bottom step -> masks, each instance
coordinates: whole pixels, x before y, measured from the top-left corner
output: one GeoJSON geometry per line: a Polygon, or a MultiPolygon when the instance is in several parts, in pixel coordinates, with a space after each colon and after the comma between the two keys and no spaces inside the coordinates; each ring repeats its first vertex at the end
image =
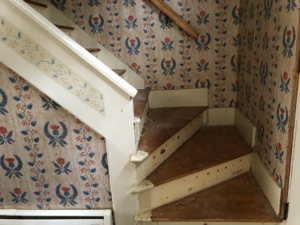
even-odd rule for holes
{"type": "Polygon", "coordinates": [[[215,186],[191,195],[182,199],[176,201],[160,207],[146,213],[140,214],[136,216],[136,221],[159,221],[172,222],[170,221],[195,222],[201,221],[210,222],[260,222],[264,223],[277,222],[282,222],[281,218],[276,217],[275,212],[256,181],[251,172],[249,172],[215,186]]]}

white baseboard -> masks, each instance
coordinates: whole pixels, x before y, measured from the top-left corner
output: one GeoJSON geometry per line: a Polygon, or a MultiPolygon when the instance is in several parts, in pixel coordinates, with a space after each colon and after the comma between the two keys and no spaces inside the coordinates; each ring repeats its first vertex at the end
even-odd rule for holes
{"type": "Polygon", "coordinates": [[[272,222],[270,223],[256,222],[209,222],[203,221],[201,222],[141,222],[137,225],[284,225],[280,223],[276,223],[272,222]]]}
{"type": "Polygon", "coordinates": [[[234,125],[234,121],[235,109],[233,108],[209,108],[208,111],[208,126],[228,125],[234,125]]]}
{"type": "Polygon", "coordinates": [[[253,174],[263,191],[266,196],[274,209],[277,215],[278,215],[280,211],[281,193],[282,189],[275,179],[269,171],[264,165],[258,155],[254,153],[252,156],[251,165],[251,170],[253,174]]]}
{"type": "Polygon", "coordinates": [[[245,117],[239,109],[235,108],[234,123],[236,127],[239,131],[244,137],[248,143],[251,147],[254,147],[255,143],[255,140],[256,128],[251,122],[248,118],[245,117]]]}
{"type": "Polygon", "coordinates": [[[175,107],[199,106],[207,106],[208,104],[208,92],[207,88],[202,88],[200,89],[193,89],[175,90],[153,91],[150,92],[149,99],[149,108],[175,107]]]}

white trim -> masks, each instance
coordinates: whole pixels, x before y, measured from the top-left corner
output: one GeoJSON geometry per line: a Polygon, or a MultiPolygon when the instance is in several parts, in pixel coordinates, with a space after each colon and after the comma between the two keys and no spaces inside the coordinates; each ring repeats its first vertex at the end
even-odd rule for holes
{"type": "Polygon", "coordinates": [[[4,210],[0,210],[0,215],[3,216],[14,216],[17,211],[17,209],[2,209],[4,210]]]}
{"type": "Polygon", "coordinates": [[[142,213],[170,203],[183,198],[211,187],[240,175],[249,171],[250,169],[251,158],[251,154],[243,156],[198,172],[193,173],[188,175],[166,183],[161,185],[159,185],[147,190],[142,190],[146,188],[141,185],[139,192],[139,203],[140,210],[138,211],[142,213]]]}
{"type": "Polygon", "coordinates": [[[280,210],[281,192],[282,190],[280,186],[273,176],[271,175],[269,171],[263,164],[261,160],[257,154],[253,152],[252,156],[251,165],[251,170],[254,176],[262,189],[262,190],[268,199],[275,211],[277,215],[279,214],[280,210]]]}
{"type": "Polygon", "coordinates": [[[104,219],[68,219],[70,220],[64,219],[43,220],[37,219],[28,220],[16,219],[0,219],[0,224],[7,225],[42,225],[40,224],[47,225],[54,225],[52,224],[59,225],[71,224],[74,225],[104,225],[103,220],[104,219]]]}
{"type": "Polygon", "coordinates": [[[112,82],[125,92],[132,97],[136,96],[137,90],[128,83],[123,79],[116,74],[108,67],[88,52],[81,46],[73,40],[40,14],[38,13],[30,6],[25,2],[21,0],[8,0],[10,2],[37,24],[43,29],[47,31],[48,33],[59,41],[66,46],[92,67],[97,70],[100,74],[98,75],[102,75],[112,82]]]}
{"type": "MultiPolygon", "coordinates": [[[[138,225],[284,225],[280,223],[269,222],[265,223],[261,222],[208,222],[204,221],[198,222],[161,222],[147,222],[146,221],[138,223],[138,225]]],[[[294,223],[293,225],[295,225],[294,223]]]]}
{"type": "Polygon", "coordinates": [[[208,95],[207,88],[202,88],[200,89],[192,89],[174,90],[152,91],[150,92],[149,99],[149,108],[173,107],[177,107],[198,106],[208,106],[208,95]]]}
{"type": "Polygon", "coordinates": [[[228,125],[234,125],[235,115],[235,109],[233,108],[209,108],[208,111],[208,126],[218,126],[223,125],[221,126],[228,125]]]}

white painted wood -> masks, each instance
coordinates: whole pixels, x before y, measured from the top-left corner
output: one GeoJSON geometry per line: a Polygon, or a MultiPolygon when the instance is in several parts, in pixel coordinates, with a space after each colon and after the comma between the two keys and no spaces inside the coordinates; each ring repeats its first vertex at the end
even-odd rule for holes
{"type": "Polygon", "coordinates": [[[71,36],[74,31],[73,30],[65,29],[61,29],[60,27],[61,32],[62,31],[67,35],[72,38],[72,36],[71,36]]]}
{"type": "Polygon", "coordinates": [[[234,125],[234,116],[235,111],[234,108],[209,108],[208,111],[208,121],[207,125],[209,126],[228,125],[234,125]]]}
{"type": "Polygon", "coordinates": [[[99,48],[102,50],[97,53],[97,58],[108,67],[111,69],[125,69],[126,71],[123,76],[124,80],[130,84],[137,89],[143,89],[145,88],[144,84],[144,80],[125,64],[113,54],[104,47],[97,41],[88,34],[56,8],[46,0],[36,0],[38,2],[48,5],[48,9],[46,11],[46,18],[54,24],[65,24],[63,25],[74,27],[75,29],[71,36],[79,44],[85,48],[99,48]]]}
{"type": "Polygon", "coordinates": [[[17,211],[16,209],[2,209],[4,210],[0,210],[0,216],[14,216],[17,211]]]}
{"type": "Polygon", "coordinates": [[[238,108],[235,108],[234,121],[235,126],[244,137],[248,144],[252,147],[254,147],[255,143],[255,140],[256,128],[251,122],[248,118],[246,118],[238,108]]]}
{"type": "MultiPolygon", "coordinates": [[[[300,121],[299,117],[300,111],[300,92],[298,88],[298,93],[296,109],[295,127],[294,132],[292,154],[291,167],[290,178],[289,189],[288,198],[289,206],[288,217],[286,223],[286,225],[300,225],[300,212],[299,214],[300,197],[299,193],[300,187],[300,177],[299,175],[300,167],[300,121]]],[[[300,86],[300,79],[299,81],[299,88],[300,86]]]]}
{"type": "MultiPolygon", "coordinates": [[[[139,225],[284,225],[280,223],[269,222],[271,223],[253,222],[209,222],[203,221],[201,222],[164,222],[140,222],[139,225]]],[[[295,225],[294,223],[293,225],[295,225]]]]}
{"type": "Polygon", "coordinates": [[[154,186],[152,182],[148,180],[144,180],[142,183],[137,186],[136,186],[132,188],[131,189],[128,193],[129,194],[134,194],[145,191],[149,189],[155,188],[154,187],[154,186]]]}
{"type": "Polygon", "coordinates": [[[102,225],[113,225],[112,211],[110,210],[104,210],[104,224],[102,225]]]}
{"type": "Polygon", "coordinates": [[[199,89],[192,89],[174,90],[152,91],[150,92],[149,99],[149,108],[173,107],[195,106],[208,106],[208,92],[207,88],[203,88],[199,89]]]}
{"type": "MultiPolygon", "coordinates": [[[[22,18],[18,24],[16,19],[10,19],[10,21],[14,20],[14,24],[21,30],[28,35],[31,34],[27,26],[24,30],[24,22],[21,20],[24,18],[24,14],[28,16],[27,21],[30,17],[31,22],[40,33],[42,29],[44,34],[48,39],[50,38],[55,39],[56,42],[60,42],[63,46],[68,48],[68,50],[73,52],[74,57],[80,58],[80,61],[84,61],[89,70],[93,70],[97,73],[98,71],[98,77],[102,76],[109,80],[121,89],[132,97],[136,96],[137,90],[123,79],[113,72],[110,68],[87,52],[84,48],[74,41],[68,36],[61,31],[54,25],[40,14],[38,13],[32,8],[22,0],[8,0],[15,6],[20,10],[22,18]],[[23,30],[21,25],[19,24],[23,24],[23,30]]],[[[37,33],[32,33],[32,38],[39,43],[42,37],[37,33]]],[[[49,43],[47,43],[49,48],[54,47],[49,43]]],[[[9,18],[7,13],[1,15],[5,15],[5,18],[9,18]]],[[[46,39],[42,39],[42,43],[46,43],[46,39]]],[[[57,51],[55,48],[53,50],[49,49],[50,52],[57,51]]],[[[63,61],[61,56],[60,59],[63,61]]],[[[78,66],[83,63],[81,62],[78,66]]]]}
{"type": "Polygon", "coordinates": [[[140,213],[135,216],[135,221],[152,221],[151,216],[152,216],[152,212],[151,210],[143,213],[140,213]]]}
{"type": "Polygon", "coordinates": [[[277,215],[278,215],[280,211],[280,207],[281,193],[282,190],[280,186],[269,171],[263,164],[260,159],[258,155],[254,153],[252,156],[251,166],[251,170],[253,174],[263,191],[266,196],[274,209],[277,215]]]}
{"type": "Polygon", "coordinates": [[[31,216],[58,217],[104,217],[104,215],[106,212],[107,211],[112,211],[110,210],[16,210],[16,213],[15,211],[14,216],[31,216]]]}
{"type": "Polygon", "coordinates": [[[141,162],[149,156],[150,155],[146,152],[139,150],[137,150],[136,153],[134,153],[131,157],[130,161],[132,162],[136,162],[137,163],[141,162]]]}
{"type": "MultiPolygon", "coordinates": [[[[135,135],[136,145],[136,149],[138,149],[138,146],[140,139],[144,126],[145,123],[147,119],[148,107],[148,101],[147,103],[144,110],[142,117],[140,120],[140,123],[134,127],[135,129],[135,135]]],[[[130,159],[132,160],[130,161],[135,162],[140,162],[143,160],[137,159],[137,161],[135,161],[136,156],[132,156],[134,157],[130,159]]],[[[140,154],[144,155],[144,154],[140,152],[136,155],[140,155],[140,154]]]]}
{"type": "Polygon", "coordinates": [[[138,184],[145,180],[147,176],[151,173],[168,158],[185,142],[197,132],[203,125],[204,115],[206,116],[205,111],[200,114],[193,120],[184,127],[158,148],[154,152],[149,155],[144,156],[143,158],[141,157],[142,162],[136,163],[137,175],[137,180],[138,184]]]}
{"type": "MultiPolygon", "coordinates": [[[[99,90],[104,94],[105,108],[105,117],[85,104],[72,94],[48,77],[37,68],[31,64],[18,54],[10,49],[2,41],[0,44],[0,60],[6,65],[11,68],[27,80],[33,85],[54,100],[97,132],[109,140],[113,142],[122,149],[135,149],[135,143],[127,136],[134,135],[133,126],[133,117],[132,113],[133,109],[130,103],[130,96],[105,77],[97,75],[98,71],[92,68],[72,51],[39,26],[32,20],[15,7],[8,1],[2,1],[0,9],[0,15],[6,18],[25,34],[32,35],[33,40],[41,45],[48,44],[43,47],[52,54],[58,57],[67,66],[88,82],[93,84],[99,90]]],[[[91,59],[97,60],[90,54],[91,59]]],[[[59,29],[55,28],[57,32],[61,32],[59,29]]],[[[28,5],[24,5],[32,10],[28,5]]],[[[72,41],[69,37],[68,41],[72,41]]]]}
{"type": "Polygon", "coordinates": [[[212,167],[189,175],[180,178],[152,188],[147,190],[142,190],[139,193],[139,197],[140,207],[139,212],[141,213],[146,212],[152,209],[162,206],[193,194],[216,185],[227,180],[231,179],[244,173],[250,171],[251,154],[249,154],[235,159],[212,167]]]}
{"type": "Polygon", "coordinates": [[[52,224],[59,225],[71,224],[74,225],[104,225],[103,220],[101,219],[89,219],[65,220],[58,220],[60,219],[52,220],[37,220],[39,219],[31,220],[22,220],[14,219],[10,220],[0,219],[0,225],[42,225],[40,224],[47,225],[54,225],[52,224]]]}
{"type": "Polygon", "coordinates": [[[29,4],[30,6],[43,16],[47,16],[46,15],[47,8],[46,8],[39,6],[31,4],[29,4]]]}

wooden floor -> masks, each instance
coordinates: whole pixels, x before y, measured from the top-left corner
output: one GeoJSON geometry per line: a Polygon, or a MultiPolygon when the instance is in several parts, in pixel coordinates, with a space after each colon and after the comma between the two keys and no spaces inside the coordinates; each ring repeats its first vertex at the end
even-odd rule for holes
{"type": "Polygon", "coordinates": [[[148,119],[145,125],[139,144],[138,149],[146,152],[150,154],[175,134],[179,131],[191,121],[204,111],[208,107],[179,107],[175,108],[166,108],[148,109],[148,119]]]}
{"type": "Polygon", "coordinates": [[[185,143],[158,168],[149,175],[146,179],[151,181],[156,186],[179,178],[214,166],[243,156],[249,154],[252,150],[251,146],[249,146],[237,129],[233,126],[212,126],[201,129],[185,143]]]}
{"type": "Polygon", "coordinates": [[[283,221],[275,216],[275,212],[256,181],[251,172],[249,172],[197,193],[174,202],[152,210],[152,221],[185,221],[190,222],[194,221],[217,222],[279,222],[283,221]]]}
{"type": "Polygon", "coordinates": [[[142,118],[146,104],[147,104],[148,98],[150,91],[150,89],[139,89],[137,94],[136,95],[133,99],[134,111],[134,116],[139,118],[140,119],[142,118]]]}

